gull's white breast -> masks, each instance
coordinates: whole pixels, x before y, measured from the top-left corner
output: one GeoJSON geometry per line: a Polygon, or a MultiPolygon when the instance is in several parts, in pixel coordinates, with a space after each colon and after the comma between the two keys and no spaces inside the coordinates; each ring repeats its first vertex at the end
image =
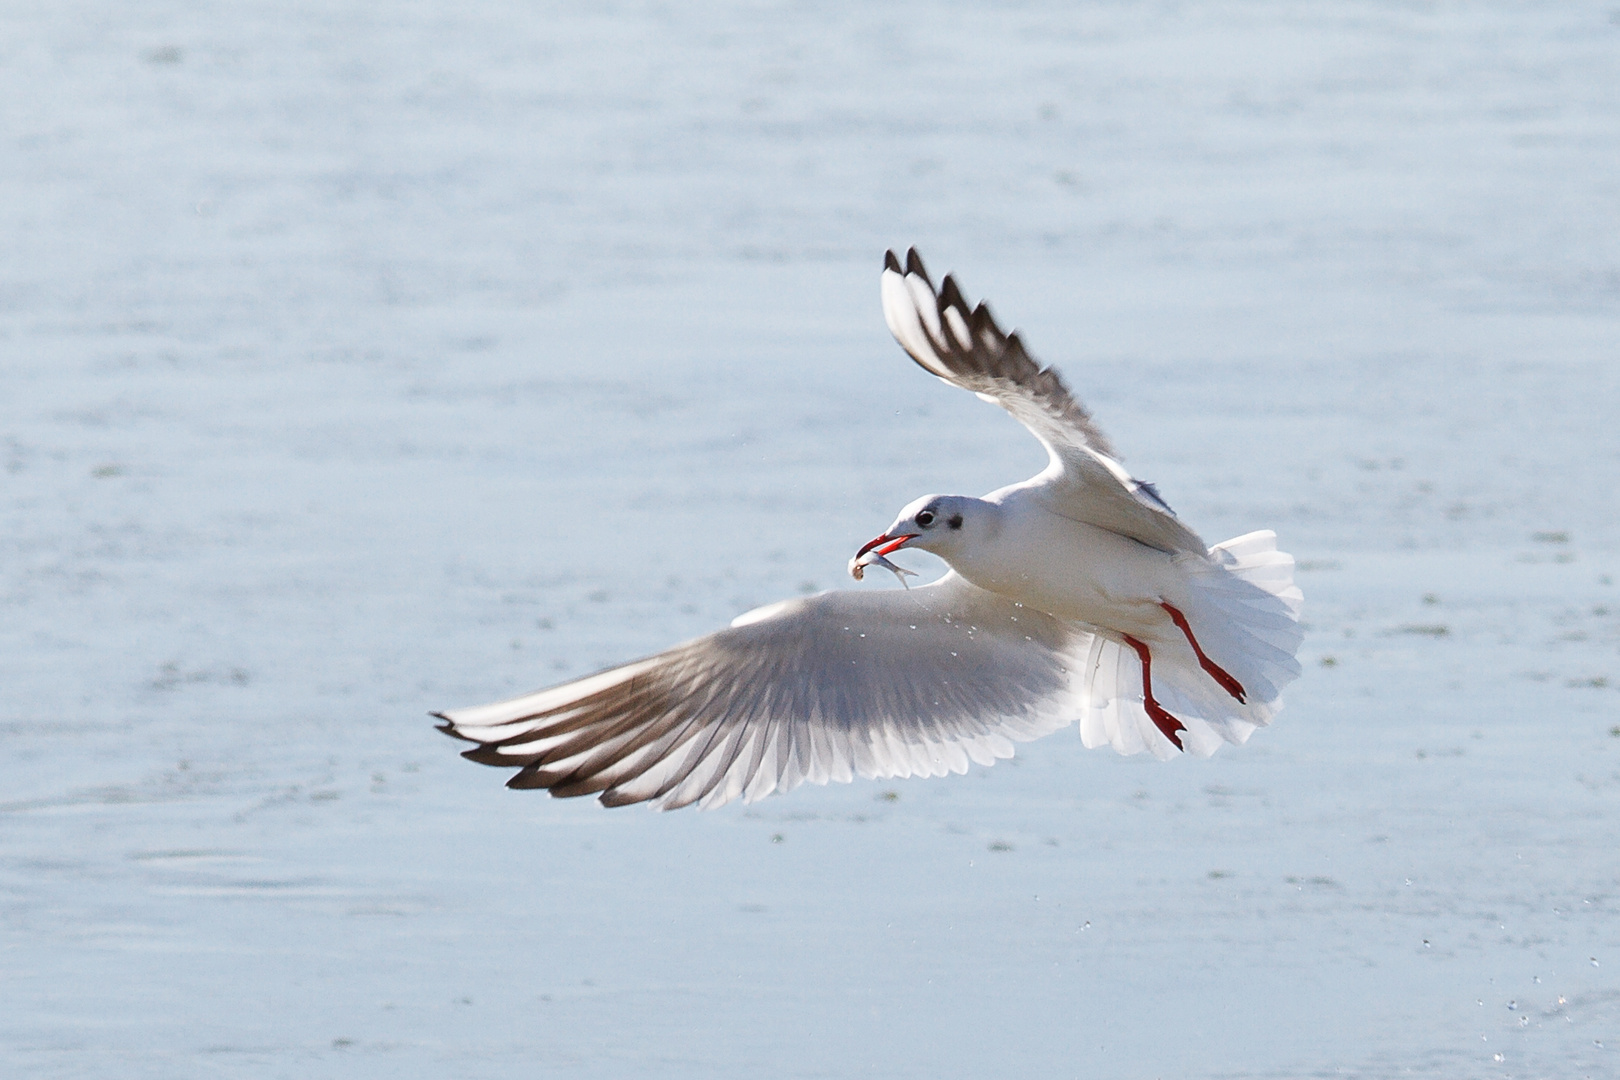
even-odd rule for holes
{"type": "Polygon", "coordinates": [[[1171,555],[1108,530],[1061,516],[1048,507],[1038,488],[1019,487],[994,494],[987,500],[1000,505],[996,526],[950,554],[948,561],[968,581],[1030,607],[1063,618],[1083,622],[1101,630],[1147,638],[1157,637],[1165,620],[1159,601],[1177,595],[1180,575],[1171,555]]]}

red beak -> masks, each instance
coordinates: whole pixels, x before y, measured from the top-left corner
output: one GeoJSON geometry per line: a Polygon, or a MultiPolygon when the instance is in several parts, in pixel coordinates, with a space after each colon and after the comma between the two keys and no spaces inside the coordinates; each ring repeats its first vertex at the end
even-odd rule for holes
{"type": "Polygon", "coordinates": [[[875,549],[879,555],[886,555],[897,550],[910,540],[921,534],[907,534],[896,538],[885,533],[864,544],[857,553],[857,559],[875,549]]]}

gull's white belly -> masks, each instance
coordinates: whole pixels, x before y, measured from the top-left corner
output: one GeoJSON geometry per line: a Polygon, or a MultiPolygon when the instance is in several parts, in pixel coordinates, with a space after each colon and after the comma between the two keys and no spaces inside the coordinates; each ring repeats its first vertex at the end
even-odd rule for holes
{"type": "Polygon", "coordinates": [[[1010,509],[1010,518],[989,542],[976,545],[970,553],[956,554],[949,560],[958,573],[974,584],[1041,611],[1121,634],[1154,638],[1166,621],[1159,601],[1175,596],[1179,575],[1171,555],[1105,529],[1063,518],[1033,504],[1010,509]]]}

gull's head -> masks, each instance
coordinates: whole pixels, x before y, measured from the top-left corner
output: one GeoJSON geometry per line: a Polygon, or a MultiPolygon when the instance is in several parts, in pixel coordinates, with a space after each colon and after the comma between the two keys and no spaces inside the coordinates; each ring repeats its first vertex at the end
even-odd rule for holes
{"type": "Polygon", "coordinates": [[[922,549],[947,558],[957,546],[977,531],[990,507],[982,500],[964,496],[930,495],[916,500],[901,511],[893,524],[882,534],[867,543],[857,552],[856,561],[870,553],[885,555],[904,549],[922,549]]]}

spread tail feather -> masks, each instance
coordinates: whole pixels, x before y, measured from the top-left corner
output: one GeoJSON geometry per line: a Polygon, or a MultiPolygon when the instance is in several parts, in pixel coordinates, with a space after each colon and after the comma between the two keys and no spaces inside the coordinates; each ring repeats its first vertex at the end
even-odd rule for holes
{"type": "MultiPolygon", "coordinates": [[[[1158,703],[1187,727],[1179,736],[1188,752],[1206,758],[1224,742],[1243,743],[1256,727],[1267,725],[1282,705],[1281,690],[1302,674],[1295,655],[1304,637],[1299,622],[1304,597],[1293,581],[1294,558],[1277,550],[1275,533],[1264,529],[1213,546],[1207,557],[1177,555],[1185,587],[1173,600],[1209,660],[1242,685],[1242,700],[1208,672],[1180,630],[1167,620],[1165,631],[1153,640],[1152,686],[1158,703]]],[[[1110,745],[1124,755],[1147,750],[1160,760],[1176,756],[1177,749],[1148,715],[1143,698],[1142,666],[1135,652],[1113,636],[1094,635],[1081,670],[1081,736],[1086,747],[1110,745]]]]}

